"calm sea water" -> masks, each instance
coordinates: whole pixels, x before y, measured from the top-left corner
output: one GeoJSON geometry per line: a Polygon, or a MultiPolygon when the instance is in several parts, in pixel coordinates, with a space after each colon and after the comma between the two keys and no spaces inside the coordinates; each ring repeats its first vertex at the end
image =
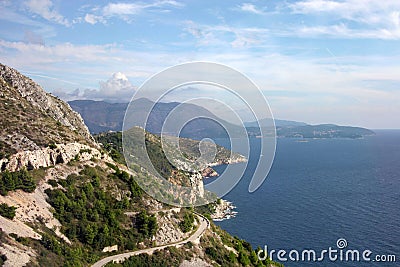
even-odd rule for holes
{"type": "MultiPolygon", "coordinates": [[[[397,263],[335,262],[312,263],[287,261],[284,266],[400,266],[400,131],[377,131],[377,135],[356,140],[338,139],[309,140],[306,144],[292,139],[279,139],[274,164],[264,184],[255,193],[248,193],[247,189],[255,163],[254,158],[258,157],[259,139],[251,139],[252,152],[246,173],[238,185],[224,198],[234,203],[237,207],[237,217],[216,223],[230,233],[250,242],[254,247],[268,245],[269,249],[299,250],[313,249],[318,252],[329,247],[336,249],[336,241],[340,238],[345,238],[348,244],[346,249],[371,250],[374,254],[391,254],[396,255],[397,263]]],[[[227,140],[215,140],[222,145],[227,145],[227,140]]],[[[223,171],[224,166],[219,166],[217,171],[223,171]]]]}

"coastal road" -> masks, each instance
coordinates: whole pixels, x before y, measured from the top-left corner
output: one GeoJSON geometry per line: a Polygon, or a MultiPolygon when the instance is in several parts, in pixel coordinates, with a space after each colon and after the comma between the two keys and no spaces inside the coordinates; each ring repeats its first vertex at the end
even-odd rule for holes
{"type": "Polygon", "coordinates": [[[173,246],[177,247],[189,242],[194,242],[199,239],[210,225],[210,223],[207,218],[197,213],[196,214],[200,223],[200,224],[196,231],[190,236],[188,238],[181,241],[156,247],[150,248],[129,252],[118,254],[104,258],[98,261],[91,266],[94,267],[101,267],[105,265],[110,262],[121,262],[130,257],[144,253],[148,253],[149,254],[154,252],[154,251],[163,249],[169,247],[173,246]]]}

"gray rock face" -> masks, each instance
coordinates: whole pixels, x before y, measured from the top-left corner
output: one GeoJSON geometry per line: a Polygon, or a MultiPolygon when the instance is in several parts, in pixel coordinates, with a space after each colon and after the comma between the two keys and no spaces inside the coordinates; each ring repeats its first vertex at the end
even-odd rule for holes
{"type": "Polygon", "coordinates": [[[37,169],[41,167],[48,167],[63,163],[67,163],[75,158],[84,161],[92,159],[101,159],[112,160],[107,155],[103,155],[96,149],[86,145],[78,143],[71,143],[67,144],[57,144],[54,149],[48,147],[30,151],[21,151],[15,154],[11,155],[9,159],[5,158],[0,160],[1,171],[7,170],[11,172],[17,171],[23,168],[32,169],[37,169]]]}
{"type": "Polygon", "coordinates": [[[61,100],[44,91],[42,87],[29,78],[23,75],[16,70],[0,63],[0,76],[7,84],[16,89],[18,93],[35,107],[44,112],[54,119],[58,121],[65,126],[69,127],[72,130],[77,132],[88,140],[91,140],[95,144],[92,137],[89,132],[81,117],[77,112],[73,111],[69,105],[61,100]]]}

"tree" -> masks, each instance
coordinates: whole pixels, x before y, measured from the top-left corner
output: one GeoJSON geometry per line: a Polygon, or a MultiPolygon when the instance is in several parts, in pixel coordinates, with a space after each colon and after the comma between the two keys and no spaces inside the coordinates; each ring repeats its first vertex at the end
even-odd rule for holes
{"type": "Polygon", "coordinates": [[[189,211],[187,211],[184,216],[184,219],[179,224],[180,229],[185,233],[190,231],[192,229],[194,221],[194,217],[192,213],[189,211]]]}
{"type": "Polygon", "coordinates": [[[243,251],[239,251],[239,253],[238,257],[239,263],[243,264],[242,265],[246,266],[250,265],[250,261],[248,257],[243,251]]]}
{"type": "Polygon", "coordinates": [[[153,215],[148,216],[145,210],[139,213],[136,219],[136,225],[139,233],[146,237],[150,237],[154,235],[156,232],[158,227],[156,217],[153,215]]]}
{"type": "Polygon", "coordinates": [[[4,186],[6,191],[11,191],[15,190],[15,183],[13,177],[13,175],[7,170],[3,173],[2,174],[2,178],[4,182],[4,186]]]}
{"type": "Polygon", "coordinates": [[[97,227],[93,224],[88,224],[85,229],[85,242],[88,244],[93,244],[94,239],[97,234],[97,227]]]}
{"type": "Polygon", "coordinates": [[[5,203],[1,203],[3,204],[0,204],[0,215],[7,218],[12,220],[15,216],[16,212],[15,212],[17,208],[13,206],[9,206],[5,203]]]}

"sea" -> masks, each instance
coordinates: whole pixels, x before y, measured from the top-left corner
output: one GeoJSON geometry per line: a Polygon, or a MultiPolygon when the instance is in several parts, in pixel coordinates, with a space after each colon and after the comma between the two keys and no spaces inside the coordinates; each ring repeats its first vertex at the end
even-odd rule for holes
{"type": "MultiPolygon", "coordinates": [[[[313,139],[305,140],[286,138],[278,138],[275,159],[271,170],[263,184],[256,192],[248,193],[248,186],[259,156],[260,139],[254,138],[250,139],[251,151],[247,167],[243,177],[233,190],[223,197],[234,204],[238,213],[234,218],[214,223],[231,234],[250,242],[253,247],[267,248],[269,253],[274,250],[273,259],[287,266],[400,266],[400,130],[377,130],[375,136],[368,136],[361,139],[313,139]],[[279,250],[283,250],[280,261],[276,256],[279,250]],[[303,252],[313,250],[317,255],[314,261],[312,252],[303,252]],[[352,255],[353,251],[357,251],[360,258],[358,262],[356,254],[352,255]],[[394,255],[396,261],[392,263],[394,255]]],[[[229,139],[216,139],[216,143],[229,148],[229,139]]],[[[217,172],[222,173],[226,166],[216,166],[217,172]]]]}

